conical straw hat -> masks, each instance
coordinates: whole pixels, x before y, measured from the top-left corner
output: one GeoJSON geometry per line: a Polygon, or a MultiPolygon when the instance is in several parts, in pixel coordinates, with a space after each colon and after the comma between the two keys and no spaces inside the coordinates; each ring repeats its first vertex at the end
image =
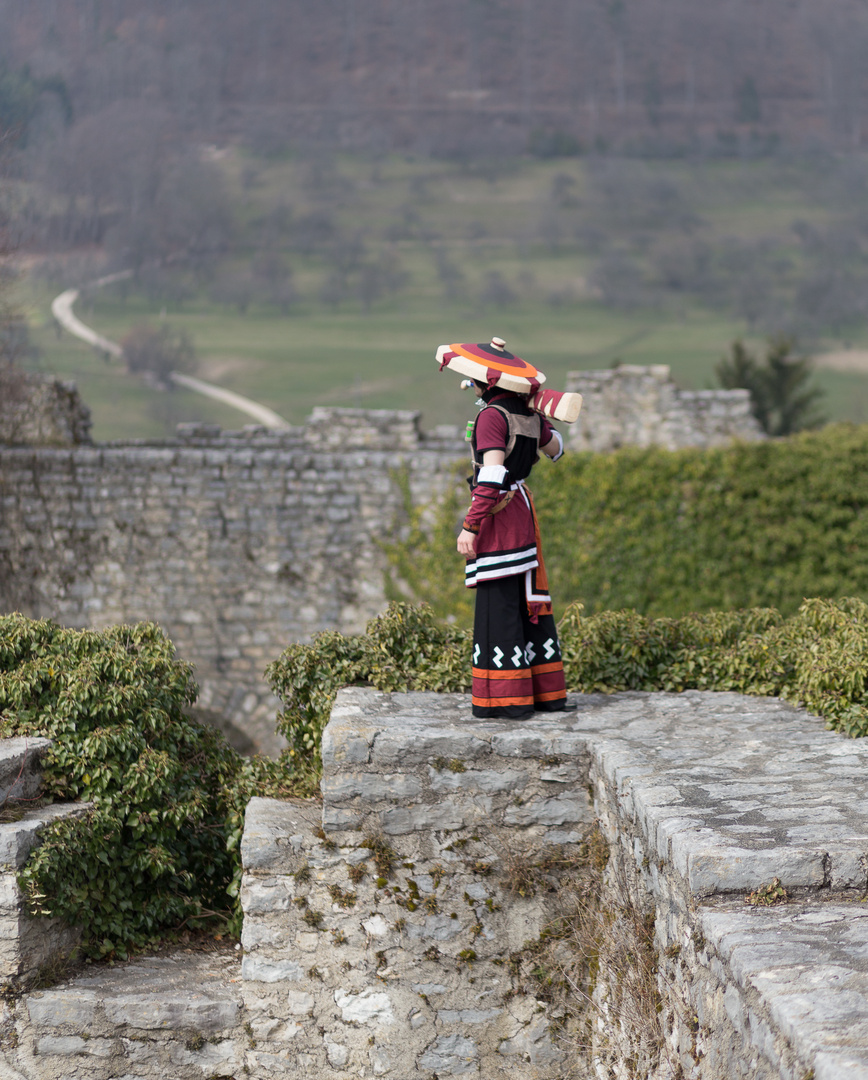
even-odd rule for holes
{"type": "Polygon", "coordinates": [[[545,375],[528,362],[506,350],[504,339],[493,337],[490,344],[455,344],[438,346],[436,357],[441,369],[446,368],[488,385],[523,394],[535,392],[546,379],[545,375]]]}

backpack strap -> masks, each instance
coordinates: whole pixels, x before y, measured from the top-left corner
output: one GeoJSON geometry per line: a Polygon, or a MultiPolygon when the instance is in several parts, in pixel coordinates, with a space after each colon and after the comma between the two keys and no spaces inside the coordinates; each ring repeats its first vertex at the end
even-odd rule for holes
{"type": "MultiPolygon", "coordinates": [[[[480,411],[479,416],[487,409],[496,409],[504,415],[508,426],[508,437],[505,452],[505,459],[509,457],[515,446],[517,436],[523,435],[536,440],[537,446],[537,451],[534,464],[539,460],[539,442],[542,430],[542,417],[539,413],[533,412],[529,415],[515,414],[495,403],[488,403],[480,411]]],[[[477,474],[483,463],[479,460],[477,446],[477,430],[474,424],[474,431],[471,443],[471,455],[474,472],[473,480],[475,484],[477,474]]]]}

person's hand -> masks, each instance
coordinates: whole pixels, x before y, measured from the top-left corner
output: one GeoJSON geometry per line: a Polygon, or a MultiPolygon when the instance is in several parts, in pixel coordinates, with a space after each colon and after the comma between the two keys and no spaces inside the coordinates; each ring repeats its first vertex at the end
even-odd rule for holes
{"type": "Polygon", "coordinates": [[[476,552],[476,535],[468,530],[462,529],[457,540],[457,548],[458,552],[468,558],[472,558],[476,552]]]}

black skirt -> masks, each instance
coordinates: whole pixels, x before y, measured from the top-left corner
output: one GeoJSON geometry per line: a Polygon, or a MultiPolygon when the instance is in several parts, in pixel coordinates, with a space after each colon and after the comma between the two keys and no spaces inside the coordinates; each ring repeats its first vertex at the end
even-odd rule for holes
{"type": "Polygon", "coordinates": [[[476,588],[472,680],[472,712],[475,717],[524,718],[536,712],[564,710],[566,702],[566,686],[556,626],[552,615],[541,615],[537,623],[532,623],[527,608],[526,575],[516,575],[478,584],[476,588]]]}

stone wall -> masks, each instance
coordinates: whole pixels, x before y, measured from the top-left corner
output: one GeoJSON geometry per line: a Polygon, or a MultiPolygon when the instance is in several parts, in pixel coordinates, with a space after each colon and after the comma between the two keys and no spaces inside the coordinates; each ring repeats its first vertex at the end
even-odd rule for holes
{"type": "MultiPolygon", "coordinates": [[[[451,483],[456,463],[467,459],[466,445],[454,429],[423,436],[417,413],[318,408],[305,426],[281,434],[254,427],[234,434],[204,425],[182,425],[175,440],[66,448],[0,447],[0,610],[18,610],[80,628],[143,620],[157,621],[175,642],[180,656],[194,663],[201,687],[200,708],[230,724],[262,750],[273,753],[282,744],[274,732],[275,704],[262,677],[262,669],[291,642],[307,640],[323,628],[357,633],[385,605],[385,557],[377,542],[393,531],[405,512],[405,475],[412,500],[424,504],[451,483]]],[[[685,393],[675,389],[664,368],[624,368],[575,376],[586,402],[572,446],[603,450],[619,444],[707,445],[726,436],[758,437],[743,391],[685,393]]]]}
{"type": "Polygon", "coordinates": [[[705,447],[720,445],[733,439],[756,440],[765,437],[750,410],[750,394],[746,389],[688,391],[677,388],[666,365],[622,365],[606,370],[573,372],[568,376],[566,389],[584,395],[581,417],[570,431],[570,447],[604,453],[626,445],[644,446],[658,445],[670,449],[692,446],[705,447]]]}
{"type": "Polygon", "coordinates": [[[90,443],[91,412],[82,401],[74,383],[27,373],[11,366],[0,366],[0,444],[52,447],[85,445],[90,443]]]}
{"type": "Polygon", "coordinates": [[[282,1078],[475,1076],[584,1077],[719,1080],[865,1080],[868,1074],[868,917],[864,910],[868,816],[861,790],[868,747],[823,730],[821,721],[780,701],[711,693],[580,695],[576,713],[517,723],[472,720],[464,695],[386,694],[351,688],[340,693],[323,740],[322,820],[312,809],[257,798],[248,809],[244,838],[242,994],[252,1030],[259,1032],[252,1072],[282,1078]],[[573,872],[595,819],[609,846],[605,888],[595,901],[573,872]],[[771,908],[745,906],[745,896],[777,878],[790,902],[771,908]],[[580,927],[595,902],[601,910],[591,956],[580,927]],[[642,928],[650,933],[650,961],[641,969],[642,928]]]}
{"type": "Polygon", "coordinates": [[[316,409],[308,426],[279,434],[255,428],[232,434],[202,425],[183,425],[176,440],[56,449],[0,448],[0,610],[51,617],[73,628],[146,620],[158,621],[176,645],[180,656],[196,665],[201,707],[231,720],[262,749],[272,753],[280,744],[274,732],[275,704],[262,677],[263,668],[289,644],[327,628],[356,633],[385,606],[384,557],[377,541],[394,530],[405,512],[403,476],[415,501],[428,501],[452,481],[454,463],[467,457],[459,436],[421,436],[416,412],[316,409]]]}
{"type": "Polygon", "coordinates": [[[576,695],[573,712],[520,722],[472,720],[464,695],[386,694],[352,687],[339,693],[324,739],[323,803],[253,799],[248,807],[242,844],[243,946],[90,967],[55,986],[5,998],[0,1007],[0,1076],[28,1080],[253,1077],[265,1080],[444,1079],[601,1080],[868,1080],[868,810],[863,796],[868,744],[823,730],[822,721],[780,701],[715,693],[576,695]],[[744,902],[782,892],[786,902],[765,907],[744,902]],[[588,867],[601,887],[588,889],[588,867]]]}

